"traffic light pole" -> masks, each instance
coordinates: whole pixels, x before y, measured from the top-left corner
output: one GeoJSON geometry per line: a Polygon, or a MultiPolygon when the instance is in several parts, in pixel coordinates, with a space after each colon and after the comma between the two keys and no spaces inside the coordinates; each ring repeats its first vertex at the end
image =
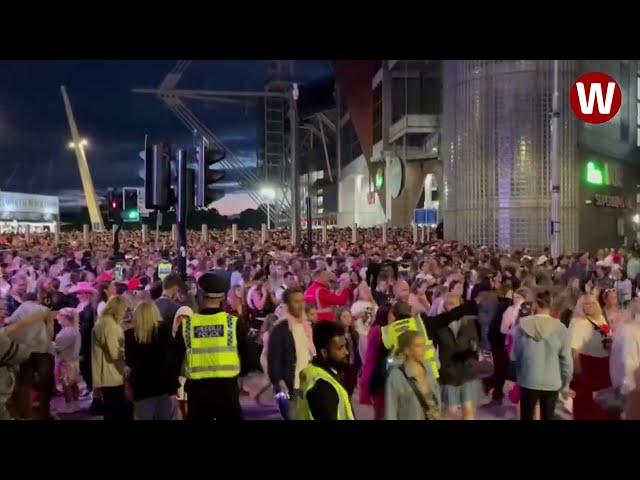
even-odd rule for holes
{"type": "Polygon", "coordinates": [[[300,240],[301,215],[300,210],[300,176],[298,172],[297,145],[297,130],[298,124],[296,100],[296,94],[292,90],[289,94],[289,105],[290,137],[291,147],[290,151],[292,195],[291,193],[292,212],[291,243],[295,247],[299,244],[300,240]]]}
{"type": "Polygon", "coordinates": [[[177,220],[178,240],[177,244],[178,250],[178,271],[183,281],[186,280],[187,248],[186,230],[187,212],[187,156],[185,150],[181,149],[178,152],[177,164],[178,176],[178,191],[177,220]]]}
{"type": "Polygon", "coordinates": [[[241,91],[211,91],[176,89],[172,88],[148,89],[132,89],[136,93],[150,94],[183,99],[206,101],[214,101],[218,98],[281,98],[289,103],[289,119],[291,126],[291,150],[290,148],[292,194],[291,195],[292,221],[291,242],[296,247],[300,239],[301,216],[300,180],[298,172],[297,151],[297,136],[298,116],[296,104],[297,100],[297,87],[293,87],[289,92],[263,92],[241,91]]]}

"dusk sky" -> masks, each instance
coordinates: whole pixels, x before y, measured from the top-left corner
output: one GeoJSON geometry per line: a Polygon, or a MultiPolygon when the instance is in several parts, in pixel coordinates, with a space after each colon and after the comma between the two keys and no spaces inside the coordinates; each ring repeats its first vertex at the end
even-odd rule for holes
{"type": "MultiPolygon", "coordinates": [[[[193,143],[193,136],[158,97],[131,93],[132,88],[156,88],[175,64],[175,60],[155,61],[0,61],[0,190],[56,195],[60,197],[62,210],[85,204],[75,156],[67,147],[70,136],[59,86],[66,85],[80,133],[91,142],[87,155],[95,187],[102,196],[108,187],[143,186],[140,173],[143,163],[139,155],[144,145],[145,134],[170,139],[174,146],[190,147],[193,143]]],[[[238,158],[255,165],[257,115],[253,102],[242,105],[208,105],[187,103],[188,107],[218,135],[238,158]]],[[[178,88],[232,90],[263,90],[270,61],[226,61],[192,61],[178,88]]],[[[296,61],[294,68],[297,81],[301,83],[330,75],[330,67],[327,61],[296,61]]],[[[224,215],[233,214],[255,205],[246,194],[232,192],[214,205],[224,215]]]]}

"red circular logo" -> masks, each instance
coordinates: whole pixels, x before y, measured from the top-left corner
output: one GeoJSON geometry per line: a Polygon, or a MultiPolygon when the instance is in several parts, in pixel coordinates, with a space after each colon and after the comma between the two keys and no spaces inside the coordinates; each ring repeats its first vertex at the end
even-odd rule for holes
{"type": "Polygon", "coordinates": [[[622,93],[620,88],[616,81],[610,76],[601,72],[589,72],[579,77],[572,86],[570,92],[570,104],[575,115],[582,121],[591,124],[599,124],[607,122],[616,116],[620,109],[622,101],[622,93]]]}

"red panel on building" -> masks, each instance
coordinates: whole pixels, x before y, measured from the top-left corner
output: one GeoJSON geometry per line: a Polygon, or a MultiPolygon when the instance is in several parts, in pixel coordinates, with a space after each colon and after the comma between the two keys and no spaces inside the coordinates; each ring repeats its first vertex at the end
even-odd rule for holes
{"type": "Polygon", "coordinates": [[[367,163],[371,162],[373,142],[373,101],[372,80],[379,62],[375,60],[330,60],[336,81],[343,93],[347,108],[367,163]]]}

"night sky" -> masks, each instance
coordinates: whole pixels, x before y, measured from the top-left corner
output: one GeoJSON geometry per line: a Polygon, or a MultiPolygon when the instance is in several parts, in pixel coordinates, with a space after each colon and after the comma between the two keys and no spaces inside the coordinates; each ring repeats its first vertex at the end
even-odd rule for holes
{"type": "MultiPolygon", "coordinates": [[[[108,187],[142,186],[140,171],[144,161],[138,156],[144,145],[144,134],[170,139],[175,146],[190,147],[193,143],[192,135],[158,97],[131,93],[132,88],[156,88],[177,62],[172,60],[162,61],[0,61],[0,190],[57,195],[64,211],[85,204],[74,152],[67,148],[70,136],[59,86],[65,85],[70,98],[80,135],[88,139],[91,145],[86,151],[94,183],[99,195],[103,195],[108,187]]],[[[206,105],[186,102],[187,106],[219,136],[238,158],[255,165],[257,114],[253,103],[229,105],[206,105]]],[[[229,90],[263,90],[270,61],[227,61],[192,61],[177,88],[229,90]]],[[[329,75],[330,67],[326,61],[296,61],[294,65],[296,80],[301,83],[329,75]]],[[[214,205],[223,214],[232,214],[254,205],[244,193],[230,193],[214,205]]]]}

